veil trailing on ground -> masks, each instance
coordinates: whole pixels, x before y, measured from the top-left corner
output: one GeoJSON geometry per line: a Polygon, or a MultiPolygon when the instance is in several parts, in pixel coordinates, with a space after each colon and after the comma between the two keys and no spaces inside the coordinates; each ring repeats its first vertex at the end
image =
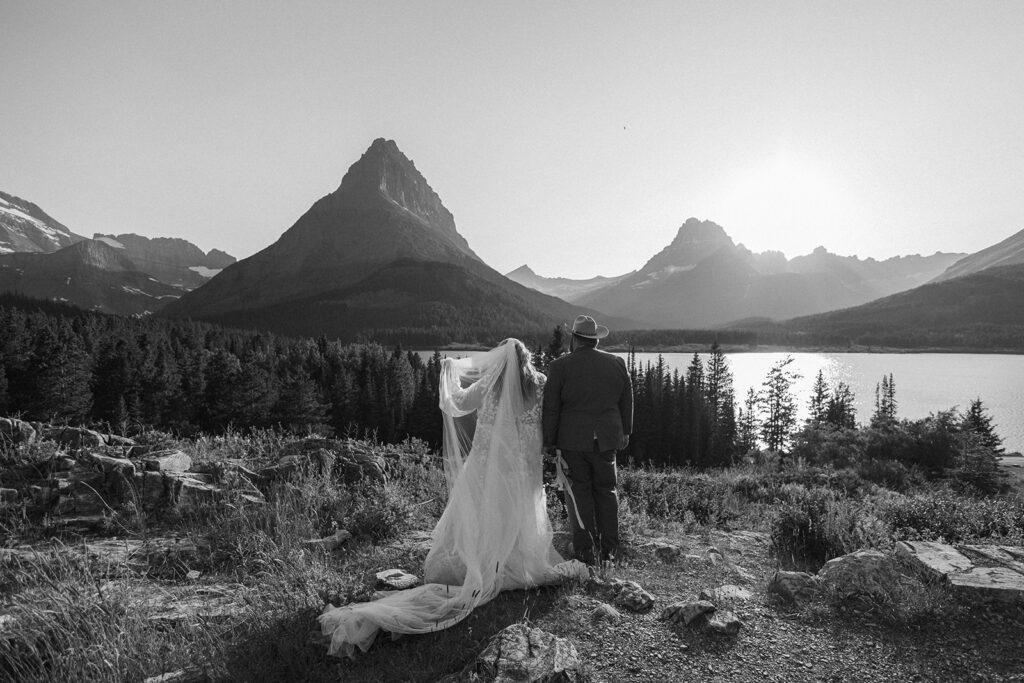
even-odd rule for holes
{"type": "Polygon", "coordinates": [[[380,630],[401,633],[424,633],[446,628],[464,619],[475,607],[492,599],[502,590],[529,587],[588,576],[586,567],[578,562],[564,562],[553,548],[551,527],[542,486],[540,418],[544,376],[533,370],[525,346],[511,338],[490,351],[468,358],[443,360],[440,381],[440,402],[444,423],[444,467],[449,490],[449,501],[432,535],[432,546],[424,565],[424,585],[369,602],[328,609],[320,616],[322,632],[331,637],[330,654],[354,655],[356,647],[367,650],[380,630]]]}

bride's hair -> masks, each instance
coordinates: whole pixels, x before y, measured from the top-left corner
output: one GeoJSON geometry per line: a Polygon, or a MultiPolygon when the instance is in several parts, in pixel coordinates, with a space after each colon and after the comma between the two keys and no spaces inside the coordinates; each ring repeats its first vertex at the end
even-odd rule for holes
{"type": "Polygon", "coordinates": [[[520,382],[523,397],[525,402],[529,405],[535,400],[537,393],[534,388],[540,384],[539,372],[533,366],[531,354],[523,342],[515,338],[507,338],[498,345],[513,344],[517,356],[520,382]]]}

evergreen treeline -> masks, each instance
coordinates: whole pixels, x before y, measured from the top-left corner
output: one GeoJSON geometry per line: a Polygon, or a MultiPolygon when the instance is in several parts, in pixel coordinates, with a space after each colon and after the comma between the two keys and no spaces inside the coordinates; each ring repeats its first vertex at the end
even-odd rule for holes
{"type": "Polygon", "coordinates": [[[699,355],[695,353],[685,373],[670,371],[661,355],[656,362],[642,366],[637,364],[635,354],[631,352],[627,364],[634,390],[634,427],[628,452],[635,463],[662,466],[678,466],[687,464],[699,467],[723,466],[731,464],[737,448],[737,428],[732,376],[725,357],[717,343],[713,343],[707,361],[702,364],[699,355]]]}
{"type": "Polygon", "coordinates": [[[375,432],[381,440],[394,441],[413,435],[439,445],[442,436],[438,402],[439,353],[424,362],[419,354],[372,344],[347,345],[322,339],[295,340],[258,332],[234,330],[201,323],[101,315],[61,305],[6,296],[0,299],[0,414],[17,413],[28,419],[50,422],[103,424],[123,434],[145,426],[188,434],[200,431],[219,432],[233,426],[237,428],[280,426],[294,431],[319,430],[337,434],[375,432]]]}

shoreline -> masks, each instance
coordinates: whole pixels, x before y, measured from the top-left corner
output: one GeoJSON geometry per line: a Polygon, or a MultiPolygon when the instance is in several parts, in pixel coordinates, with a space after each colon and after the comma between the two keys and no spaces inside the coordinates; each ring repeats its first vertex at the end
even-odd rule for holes
{"type": "MultiPolygon", "coordinates": [[[[1024,349],[959,348],[953,347],[929,347],[919,348],[864,346],[816,346],[798,347],[765,344],[755,346],[735,344],[719,344],[722,352],[728,354],[751,353],[838,353],[861,354],[951,354],[974,355],[1024,355],[1024,349]]],[[[690,344],[660,345],[638,347],[632,347],[621,344],[615,344],[599,347],[603,350],[615,353],[627,353],[632,349],[639,353],[706,353],[711,349],[709,344],[690,344]]],[[[473,344],[452,344],[443,346],[415,350],[425,353],[431,353],[435,350],[442,352],[470,352],[485,351],[492,347],[473,344]]]]}

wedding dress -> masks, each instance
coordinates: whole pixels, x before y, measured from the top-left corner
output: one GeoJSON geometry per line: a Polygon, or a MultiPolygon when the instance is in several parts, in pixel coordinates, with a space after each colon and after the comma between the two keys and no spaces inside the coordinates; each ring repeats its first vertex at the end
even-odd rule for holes
{"type": "Polygon", "coordinates": [[[430,632],[452,626],[503,590],[534,587],[589,576],[586,566],[576,560],[564,562],[552,546],[552,530],[543,493],[540,420],[544,377],[530,366],[528,353],[520,341],[510,339],[484,354],[469,358],[443,360],[440,381],[440,405],[444,421],[444,468],[450,494],[447,505],[432,534],[432,546],[424,564],[424,585],[389,595],[375,601],[327,608],[320,617],[321,631],[330,638],[329,653],[354,657],[356,647],[366,652],[382,629],[393,634],[430,632]]]}

